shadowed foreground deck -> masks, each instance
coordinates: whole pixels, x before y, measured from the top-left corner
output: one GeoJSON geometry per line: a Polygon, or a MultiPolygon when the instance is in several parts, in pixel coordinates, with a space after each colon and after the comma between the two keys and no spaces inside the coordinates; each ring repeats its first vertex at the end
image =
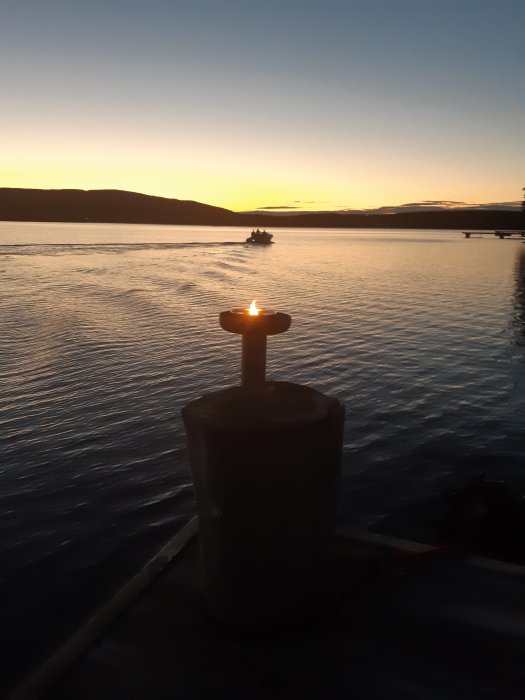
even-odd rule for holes
{"type": "Polygon", "coordinates": [[[177,698],[182,699],[226,697],[253,700],[265,698],[330,698],[471,699],[495,698],[516,699],[525,697],[525,604],[523,567],[502,566],[482,560],[465,560],[460,553],[349,531],[337,540],[329,609],[321,616],[277,632],[254,633],[229,631],[207,620],[201,596],[197,537],[192,539],[143,593],[45,694],[47,700],[110,698],[120,700],[177,698]]]}

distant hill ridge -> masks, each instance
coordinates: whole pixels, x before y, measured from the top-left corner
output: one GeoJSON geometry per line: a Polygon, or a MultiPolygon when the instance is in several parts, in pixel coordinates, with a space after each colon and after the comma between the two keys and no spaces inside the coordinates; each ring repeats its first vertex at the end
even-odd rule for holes
{"type": "Polygon", "coordinates": [[[314,212],[293,213],[277,217],[271,213],[252,212],[242,213],[193,201],[172,199],[119,190],[81,190],[73,189],[51,190],[11,188],[0,188],[0,221],[44,221],[179,225],[243,226],[254,227],[385,228],[478,229],[519,229],[525,227],[525,217],[519,210],[461,209],[422,211],[405,211],[394,213],[314,212]]]}
{"type": "Polygon", "coordinates": [[[204,224],[229,223],[233,213],[225,209],[195,202],[172,199],[119,190],[87,190],[69,189],[55,190],[0,188],[0,220],[80,222],[176,224],[204,224]]]}

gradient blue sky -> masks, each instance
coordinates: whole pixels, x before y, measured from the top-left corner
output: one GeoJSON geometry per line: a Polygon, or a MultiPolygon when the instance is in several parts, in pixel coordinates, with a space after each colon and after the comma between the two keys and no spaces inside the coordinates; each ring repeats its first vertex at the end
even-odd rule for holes
{"type": "Polygon", "coordinates": [[[523,35],[525,3],[517,0],[325,0],[260,0],[124,1],[0,0],[1,119],[0,124],[0,186],[58,188],[119,188],[208,203],[235,209],[288,205],[309,209],[362,208],[425,200],[456,200],[476,203],[518,200],[523,186],[523,35]]]}

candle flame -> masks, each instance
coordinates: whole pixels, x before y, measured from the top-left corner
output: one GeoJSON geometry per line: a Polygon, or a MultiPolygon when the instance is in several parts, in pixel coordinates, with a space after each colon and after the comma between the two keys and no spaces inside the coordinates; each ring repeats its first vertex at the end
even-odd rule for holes
{"type": "Polygon", "coordinates": [[[259,309],[256,305],[256,300],[254,299],[251,303],[248,310],[249,315],[255,316],[259,315],[261,309],[259,309]]]}

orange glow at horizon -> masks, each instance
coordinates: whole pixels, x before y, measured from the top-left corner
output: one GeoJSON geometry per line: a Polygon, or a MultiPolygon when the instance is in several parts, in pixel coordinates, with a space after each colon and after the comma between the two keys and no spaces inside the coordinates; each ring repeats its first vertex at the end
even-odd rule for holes
{"type": "Polygon", "coordinates": [[[260,211],[268,213],[280,208],[291,213],[302,211],[335,211],[343,209],[371,209],[376,207],[437,199],[481,204],[514,199],[516,176],[509,171],[495,183],[492,174],[483,184],[481,176],[477,179],[470,178],[468,162],[454,164],[454,180],[449,171],[435,168],[423,178],[409,175],[415,170],[412,162],[404,178],[392,181],[391,169],[405,170],[406,164],[401,157],[397,163],[384,162],[372,155],[366,161],[354,162],[355,175],[338,162],[331,162],[329,169],[320,157],[308,163],[298,157],[289,156],[288,163],[282,154],[269,164],[261,153],[256,172],[244,162],[232,163],[232,156],[217,151],[213,153],[215,160],[212,164],[209,158],[192,159],[188,154],[180,154],[177,160],[171,152],[172,162],[167,164],[166,157],[153,158],[136,145],[124,154],[120,151],[101,153],[90,143],[91,152],[78,151],[66,153],[56,141],[52,152],[50,146],[39,145],[40,151],[24,151],[13,143],[2,152],[3,159],[0,165],[0,187],[47,189],[122,190],[162,197],[194,201],[235,211],[260,211]],[[128,155],[134,153],[134,160],[128,155]]]}
{"type": "Polygon", "coordinates": [[[516,175],[508,170],[494,183],[494,159],[484,179],[482,173],[475,179],[470,176],[469,161],[454,162],[454,178],[450,166],[427,169],[424,180],[420,177],[416,157],[379,153],[371,148],[366,158],[352,155],[351,150],[330,159],[322,152],[297,154],[285,149],[276,153],[250,152],[251,160],[257,161],[257,169],[243,154],[234,156],[211,141],[194,153],[189,146],[185,150],[168,141],[162,152],[125,139],[115,144],[108,144],[103,138],[82,140],[79,134],[71,133],[66,144],[58,134],[54,140],[42,130],[39,142],[34,135],[23,139],[14,132],[9,134],[9,145],[3,150],[0,168],[0,187],[48,189],[116,189],[175,199],[195,201],[236,211],[254,211],[260,208],[266,213],[280,209],[287,211],[335,211],[343,209],[369,209],[382,206],[439,199],[475,203],[506,201],[514,198],[516,175]],[[405,172],[404,178],[392,180],[392,169],[405,172]]]}

